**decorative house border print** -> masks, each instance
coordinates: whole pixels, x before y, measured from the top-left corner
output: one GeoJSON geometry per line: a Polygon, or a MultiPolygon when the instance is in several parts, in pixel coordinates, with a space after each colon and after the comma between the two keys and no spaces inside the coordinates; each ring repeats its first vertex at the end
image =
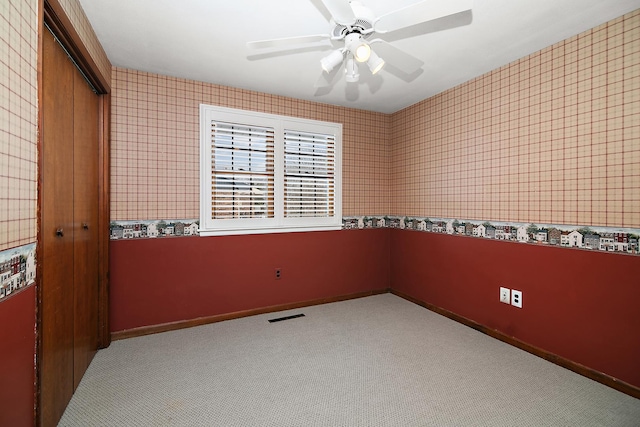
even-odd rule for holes
{"type": "Polygon", "coordinates": [[[19,291],[35,282],[36,266],[36,254],[35,256],[36,243],[30,244],[11,249],[0,251],[0,301],[14,293],[19,291]]]}
{"type": "Polygon", "coordinates": [[[427,232],[469,236],[489,239],[575,248],[637,255],[639,252],[638,241],[640,237],[640,229],[628,228],[596,227],[547,224],[535,224],[504,222],[498,222],[418,217],[379,216],[343,217],[343,229],[394,228],[427,232]]]}
{"type": "MultiPolygon", "coordinates": [[[[638,255],[640,251],[639,245],[640,229],[630,228],[596,227],[547,224],[539,224],[469,220],[462,220],[446,218],[411,217],[374,215],[374,216],[343,217],[343,229],[394,228],[399,229],[467,236],[506,241],[584,249],[638,255]]],[[[199,221],[194,219],[176,220],[115,221],[110,224],[110,240],[198,236],[199,221]]]]}
{"type": "Polygon", "coordinates": [[[167,220],[125,221],[112,221],[110,224],[110,240],[116,240],[127,239],[150,238],[199,236],[199,221],[194,219],[181,219],[179,220],[167,220]]]}

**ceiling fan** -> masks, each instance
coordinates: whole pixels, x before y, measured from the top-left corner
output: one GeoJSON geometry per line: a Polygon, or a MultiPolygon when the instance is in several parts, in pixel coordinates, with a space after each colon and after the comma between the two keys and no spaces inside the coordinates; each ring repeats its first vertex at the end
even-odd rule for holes
{"type": "Polygon", "coordinates": [[[344,63],[345,78],[346,82],[357,82],[359,78],[359,63],[366,63],[372,74],[379,72],[387,61],[396,68],[409,75],[421,68],[424,62],[374,35],[395,31],[470,10],[474,0],[424,0],[377,17],[372,11],[357,0],[320,0],[332,16],[332,33],[247,42],[247,47],[254,49],[277,48],[328,40],[344,44],[320,60],[322,73],[315,86],[322,87],[331,85],[335,79],[339,65],[344,63]],[[373,50],[372,45],[376,46],[377,53],[373,50]]]}

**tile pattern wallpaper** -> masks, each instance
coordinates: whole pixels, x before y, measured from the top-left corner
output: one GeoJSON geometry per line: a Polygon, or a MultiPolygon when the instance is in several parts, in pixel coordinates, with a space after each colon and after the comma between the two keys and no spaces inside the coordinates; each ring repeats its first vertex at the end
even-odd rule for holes
{"type": "Polygon", "coordinates": [[[112,76],[112,125],[111,220],[155,220],[165,218],[199,218],[199,107],[201,103],[339,123],[343,123],[343,214],[352,215],[372,213],[383,214],[390,211],[389,199],[389,154],[388,147],[389,115],[316,103],[126,69],[114,68],[112,76]]]}
{"type": "Polygon", "coordinates": [[[0,251],[36,241],[37,160],[37,64],[38,56],[37,45],[38,2],[34,0],[1,0],[0,5],[0,251]]]}
{"type": "Polygon", "coordinates": [[[593,29],[558,43],[394,114],[391,127],[391,157],[392,213],[398,215],[415,215],[531,223],[575,224],[621,227],[640,227],[640,9],[593,29]]]}

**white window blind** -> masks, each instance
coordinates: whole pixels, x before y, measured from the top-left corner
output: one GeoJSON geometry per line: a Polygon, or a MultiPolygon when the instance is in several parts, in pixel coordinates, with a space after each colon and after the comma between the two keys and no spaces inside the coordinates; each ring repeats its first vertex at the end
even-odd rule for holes
{"type": "Polygon", "coordinates": [[[335,209],[335,136],[331,134],[321,134],[284,130],[284,217],[332,217],[335,209]]]}
{"type": "Polygon", "coordinates": [[[201,105],[200,112],[201,175],[200,182],[200,235],[210,235],[341,229],[341,188],[342,128],[340,124],[301,119],[205,105],[201,105]]]}
{"type": "Polygon", "coordinates": [[[272,128],[211,121],[211,163],[212,179],[211,210],[213,219],[260,218],[274,218],[274,132],[272,128]]]}

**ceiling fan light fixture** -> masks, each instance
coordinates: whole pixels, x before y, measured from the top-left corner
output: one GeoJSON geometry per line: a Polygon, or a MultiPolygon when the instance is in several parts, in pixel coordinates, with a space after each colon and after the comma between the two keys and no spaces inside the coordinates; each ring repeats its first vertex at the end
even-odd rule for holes
{"type": "Polygon", "coordinates": [[[345,75],[346,73],[345,80],[349,83],[353,83],[358,82],[359,78],[359,71],[358,66],[354,58],[350,57],[346,60],[345,71],[345,75]]]}
{"type": "Polygon", "coordinates": [[[359,62],[366,62],[369,58],[371,53],[371,49],[368,43],[364,41],[359,33],[350,33],[345,38],[345,43],[346,47],[351,53],[355,59],[359,62]]]}
{"type": "Polygon", "coordinates": [[[355,48],[354,54],[354,58],[359,62],[366,62],[369,58],[371,54],[371,49],[369,45],[365,43],[362,43],[355,48]]]}
{"type": "Polygon", "coordinates": [[[343,51],[339,49],[332,52],[328,55],[321,59],[320,63],[322,68],[324,72],[329,73],[338,65],[344,60],[343,51]]]}
{"type": "Polygon", "coordinates": [[[380,71],[384,66],[385,65],[385,61],[381,58],[373,51],[371,51],[369,61],[368,59],[367,64],[372,74],[374,75],[380,71]]]}

